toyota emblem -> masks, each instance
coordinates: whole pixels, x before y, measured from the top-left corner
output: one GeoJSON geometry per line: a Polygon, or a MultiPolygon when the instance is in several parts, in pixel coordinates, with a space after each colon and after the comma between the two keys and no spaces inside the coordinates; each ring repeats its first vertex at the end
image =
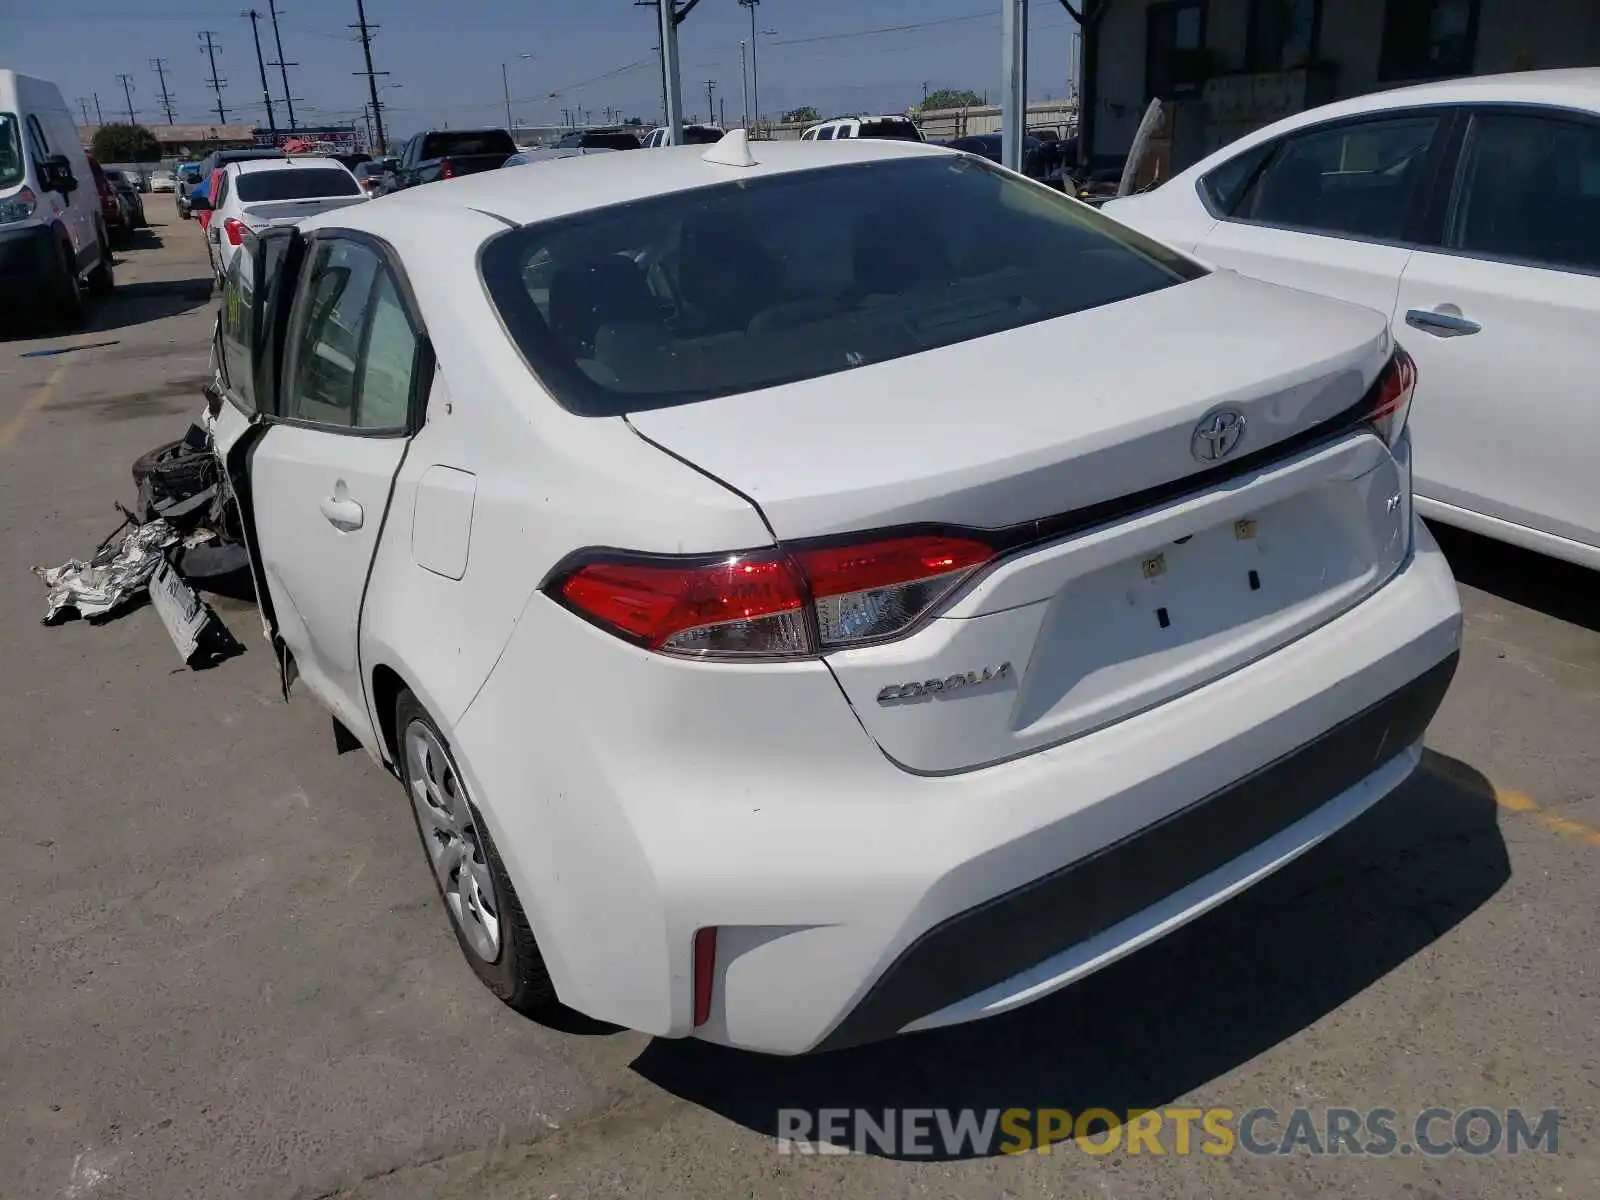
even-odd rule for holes
{"type": "Polygon", "coordinates": [[[1196,459],[1203,462],[1213,462],[1223,459],[1234,451],[1242,439],[1246,428],[1246,419],[1240,412],[1229,409],[1222,409],[1209,414],[1201,420],[1194,430],[1191,440],[1191,452],[1196,459]]]}

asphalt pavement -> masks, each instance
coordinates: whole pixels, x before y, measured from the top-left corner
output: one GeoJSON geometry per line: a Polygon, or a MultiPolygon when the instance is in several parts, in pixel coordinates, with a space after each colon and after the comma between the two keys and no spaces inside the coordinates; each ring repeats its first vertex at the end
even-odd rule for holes
{"type": "Polygon", "coordinates": [[[1365,1198],[1600,1197],[1600,590],[1593,575],[1462,535],[1442,537],[1462,584],[1468,631],[1460,671],[1429,737],[1425,769],[1365,817],[1271,880],[1163,942],[1011,1017],[830,1056],[782,1061],[570,1022],[547,1028],[511,1014],[474,980],[448,931],[399,786],[360,753],[337,754],[328,718],[301,688],[285,702],[247,599],[212,597],[247,652],[203,673],[185,669],[148,605],[106,623],[41,626],[46,590],[28,568],[90,553],[132,498],[130,463],[199,413],[213,305],[199,230],[152,196],[153,227],[118,264],[118,292],[72,337],[0,337],[0,622],[6,681],[0,700],[0,900],[10,915],[0,947],[0,1197],[469,1197],[498,1200],[568,1197],[1361,1197],[1365,1198]],[[1018,1155],[982,1150],[783,1154],[784,1110],[837,1109],[1061,1112],[1156,1110],[1167,1120],[1158,1155],[1120,1129],[1018,1155]],[[1299,1107],[1323,1126],[1328,1109],[1394,1110],[1401,1143],[1390,1153],[1316,1153],[1304,1137],[1281,1153],[1207,1152],[1197,1136],[1181,1154],[1172,1110],[1274,1111],[1255,1126],[1255,1146],[1284,1142],[1299,1107]],[[1521,1151],[1427,1153],[1409,1139],[1419,1113],[1556,1110],[1555,1138],[1521,1151]]]}

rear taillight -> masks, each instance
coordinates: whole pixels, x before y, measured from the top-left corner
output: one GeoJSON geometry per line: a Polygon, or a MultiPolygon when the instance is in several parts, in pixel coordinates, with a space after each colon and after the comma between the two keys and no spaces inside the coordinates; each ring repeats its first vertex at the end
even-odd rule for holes
{"type": "Polygon", "coordinates": [[[789,553],[773,550],[691,559],[597,552],[556,577],[545,589],[558,601],[600,627],[653,651],[692,657],[748,659],[802,657],[891,638],[906,633],[978,567],[994,558],[994,549],[972,537],[950,535],[917,535],[810,547],[789,553]]]}
{"type": "Polygon", "coordinates": [[[450,157],[443,157],[440,162],[440,179],[449,179],[454,177],[453,166],[450,157]]]}
{"type": "Polygon", "coordinates": [[[229,244],[236,247],[242,245],[244,235],[250,231],[249,227],[236,218],[230,217],[224,220],[223,229],[229,244]]]}
{"type": "Polygon", "coordinates": [[[693,941],[693,974],[692,1019],[694,1027],[702,1026],[709,1020],[714,987],[717,934],[717,927],[705,927],[696,931],[693,941]]]}
{"type": "Polygon", "coordinates": [[[1370,391],[1366,418],[1391,447],[1397,443],[1405,427],[1410,403],[1414,395],[1418,374],[1414,360],[1404,349],[1397,346],[1395,352],[1370,391]]]}

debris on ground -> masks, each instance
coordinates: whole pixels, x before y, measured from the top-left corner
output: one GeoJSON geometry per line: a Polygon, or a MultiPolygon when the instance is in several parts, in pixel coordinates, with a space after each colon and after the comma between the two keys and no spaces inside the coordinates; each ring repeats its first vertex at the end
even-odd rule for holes
{"type": "Polygon", "coordinates": [[[76,615],[88,620],[105,618],[144,591],[158,566],[164,561],[163,552],[180,541],[177,531],[167,521],[160,519],[135,525],[117,540],[109,541],[87,562],[73,558],[54,568],[33,567],[50,590],[47,612],[42,623],[56,626],[76,615]]]}
{"type": "Polygon", "coordinates": [[[139,497],[134,509],[116,504],[125,519],[88,561],[72,559],[54,568],[33,568],[50,590],[44,624],[57,625],[76,616],[92,621],[107,620],[146,592],[185,663],[199,670],[217,663],[244,649],[186,580],[227,577],[248,568],[248,556],[238,531],[237,510],[216,461],[209,432],[195,424],[179,440],[161,445],[138,459],[132,470],[139,497]]]}

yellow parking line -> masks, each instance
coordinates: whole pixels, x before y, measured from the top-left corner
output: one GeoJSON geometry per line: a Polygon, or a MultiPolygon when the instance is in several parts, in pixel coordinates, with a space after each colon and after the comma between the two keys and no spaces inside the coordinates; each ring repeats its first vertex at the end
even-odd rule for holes
{"type": "Polygon", "coordinates": [[[64,358],[57,366],[37,392],[24,405],[19,411],[0,427],[0,453],[7,452],[34,415],[49,403],[59,382],[72,365],[71,358],[64,358]]]}
{"type": "Polygon", "coordinates": [[[1561,835],[1596,846],[1600,846],[1600,830],[1544,810],[1534,801],[1520,792],[1495,788],[1496,803],[1510,811],[1529,814],[1548,828],[1561,835]]]}

